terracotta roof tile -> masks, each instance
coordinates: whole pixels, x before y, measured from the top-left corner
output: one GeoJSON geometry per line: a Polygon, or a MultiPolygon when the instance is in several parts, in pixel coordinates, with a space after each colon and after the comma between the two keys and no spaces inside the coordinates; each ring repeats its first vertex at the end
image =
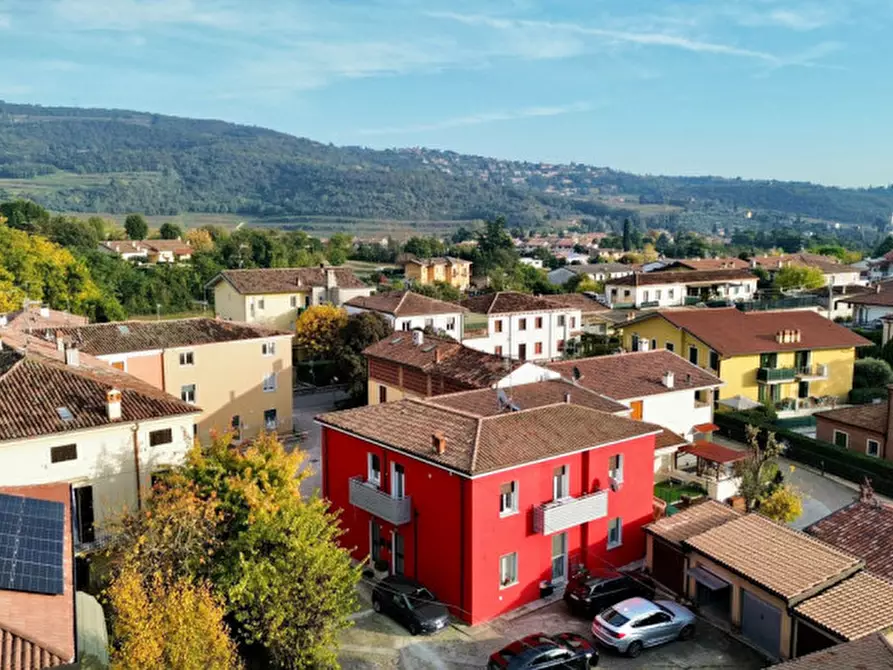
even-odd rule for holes
{"type": "Polygon", "coordinates": [[[181,240],[153,239],[141,241],[142,243],[151,250],[158,252],[171,252],[177,255],[191,255],[194,250],[189,244],[181,240]]]}
{"type": "Polygon", "coordinates": [[[729,356],[768,352],[857,347],[871,345],[870,341],[848,329],[812,311],[770,311],[745,313],[735,308],[702,308],[696,309],[662,310],[641,317],[641,321],[648,318],[663,318],[675,326],[690,333],[722,355],[729,356]],[[799,342],[780,343],[776,341],[776,333],[780,330],[799,330],[802,336],[799,342]]]}
{"type": "Polygon", "coordinates": [[[27,310],[21,310],[7,314],[7,328],[21,332],[40,331],[68,326],[79,326],[86,325],[90,322],[87,317],[72,314],[57,310],[46,310],[43,317],[40,309],[31,309],[27,310]]]}
{"type": "Polygon", "coordinates": [[[849,641],[893,626],[893,583],[870,573],[863,571],[794,607],[797,614],[849,641]]]}
{"type": "Polygon", "coordinates": [[[412,291],[379,293],[368,296],[357,296],[347,301],[344,305],[403,317],[427,315],[450,314],[461,313],[467,311],[458,304],[431,298],[412,291]]]}
{"type": "Polygon", "coordinates": [[[209,318],[189,318],[159,321],[130,321],[94,324],[78,327],[66,327],[55,329],[84,351],[97,356],[174,347],[195,346],[204,344],[271,337],[290,334],[255,325],[209,318]]]}
{"type": "Polygon", "coordinates": [[[464,300],[460,303],[470,311],[481,314],[504,314],[528,312],[557,311],[568,308],[561,307],[541,297],[537,297],[527,294],[515,292],[498,292],[496,293],[484,294],[464,300]]]}
{"type": "Polygon", "coordinates": [[[666,429],[664,429],[661,434],[657,436],[655,447],[656,450],[672,447],[684,446],[689,444],[687,440],[684,437],[666,429]]]}
{"type": "Polygon", "coordinates": [[[749,262],[735,257],[729,257],[725,258],[684,259],[675,262],[671,267],[676,266],[693,270],[710,270],[733,269],[747,269],[751,266],[749,262]]]}
{"type": "Polygon", "coordinates": [[[684,542],[691,548],[788,601],[792,602],[816,589],[829,586],[861,568],[864,561],[798,531],[793,530],[755,513],[751,513],[688,539],[684,542]]]}
{"type": "Polygon", "coordinates": [[[719,270],[660,271],[644,273],[639,273],[616,279],[611,279],[608,283],[613,286],[641,286],[671,284],[685,284],[692,285],[700,283],[708,283],[728,281],[741,281],[758,279],[749,270],[737,269],[721,269],[719,270]]]}
{"type": "Polygon", "coordinates": [[[867,502],[857,501],[821,519],[806,529],[807,533],[842,550],[859,557],[865,561],[867,570],[893,581],[893,506],[879,501],[872,500],[867,502]]]}
{"type": "Polygon", "coordinates": [[[719,386],[723,384],[721,379],[694,365],[672,352],[662,350],[628,353],[549,363],[547,367],[560,373],[567,378],[573,378],[575,367],[581,374],[577,382],[582,386],[617,400],[627,400],[683,390],[719,386]],[[674,372],[674,384],[672,390],[663,385],[663,374],[669,371],[674,372]]]}
{"type": "Polygon", "coordinates": [[[771,666],[775,670],[893,670],[893,645],[885,639],[884,634],[876,633],[851,642],[834,646],[796,659],[791,661],[771,666]]]}
{"type": "Polygon", "coordinates": [[[580,309],[583,316],[593,313],[609,311],[609,308],[583,293],[564,293],[566,294],[545,295],[539,296],[543,299],[559,307],[580,309]]]}
{"type": "Polygon", "coordinates": [[[732,463],[747,459],[749,455],[747,451],[724,446],[704,440],[700,440],[694,444],[684,447],[681,451],[692,455],[710,462],[722,464],[732,463]]]}
{"type": "Polygon", "coordinates": [[[876,285],[873,290],[867,290],[858,294],[841,298],[836,301],[839,302],[854,304],[885,306],[893,306],[893,282],[884,282],[876,285]]]}
{"type": "Polygon", "coordinates": [[[881,402],[835,409],[814,413],[816,418],[859,427],[884,436],[887,431],[888,402],[881,402]]]}
{"type": "Polygon", "coordinates": [[[405,264],[415,264],[423,267],[441,265],[460,265],[465,264],[470,265],[473,263],[467,260],[455,257],[435,257],[423,259],[415,257],[410,257],[405,260],[405,264]]]}
{"type": "Polygon", "coordinates": [[[759,267],[773,271],[789,266],[803,266],[816,268],[827,274],[849,272],[860,272],[857,268],[840,263],[836,259],[826,256],[807,253],[799,253],[774,256],[756,256],[751,259],[759,267]]]}
{"type": "Polygon", "coordinates": [[[320,423],[369,439],[472,476],[620,441],[656,434],[662,429],[653,425],[579,406],[565,403],[483,418],[439,406],[430,401],[404,400],[320,415],[317,419],[320,423]],[[440,455],[433,449],[432,436],[438,431],[446,437],[446,451],[440,455]]]}
{"type": "MultiPolygon", "coordinates": [[[[314,287],[326,287],[326,268],[258,268],[256,269],[225,270],[209,283],[215,283],[220,279],[228,281],[238,293],[245,294],[291,293],[314,287]]],[[[336,267],[331,269],[335,274],[336,283],[339,288],[363,288],[367,286],[348,268],[336,267]]]]}
{"type": "Polygon", "coordinates": [[[429,401],[440,406],[456,409],[479,416],[492,416],[506,413],[507,408],[501,408],[498,399],[501,390],[512,404],[522,409],[528,409],[565,402],[569,394],[570,403],[606,412],[627,415],[631,410],[624,405],[587,389],[576,386],[565,380],[549,380],[500,389],[489,388],[443,395],[433,398],[429,401]]]}
{"type": "Polygon", "coordinates": [[[645,527],[646,532],[661,538],[677,546],[686,540],[741,516],[739,512],[724,504],[712,499],[692,506],[672,516],[661,519],[645,527]]]}

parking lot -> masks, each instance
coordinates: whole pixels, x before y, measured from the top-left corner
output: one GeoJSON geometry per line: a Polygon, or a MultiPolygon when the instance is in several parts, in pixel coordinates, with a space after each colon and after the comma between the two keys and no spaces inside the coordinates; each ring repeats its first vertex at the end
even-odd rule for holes
{"type": "MultiPolygon", "coordinates": [[[[456,623],[436,635],[428,637],[413,637],[394,621],[370,610],[367,590],[363,588],[363,610],[356,615],[356,625],[342,635],[340,659],[344,668],[372,669],[395,668],[403,670],[484,668],[490,654],[515,639],[537,632],[555,633],[567,631],[582,634],[591,639],[589,621],[568,615],[563,601],[559,601],[513,620],[502,618],[472,628],[456,623]]],[[[644,651],[638,659],[621,657],[608,650],[600,650],[599,668],[638,670],[655,668],[705,670],[726,668],[738,670],[755,670],[766,666],[765,660],[749,648],[706,623],[700,622],[694,640],[683,642],[678,641],[644,651]]]]}

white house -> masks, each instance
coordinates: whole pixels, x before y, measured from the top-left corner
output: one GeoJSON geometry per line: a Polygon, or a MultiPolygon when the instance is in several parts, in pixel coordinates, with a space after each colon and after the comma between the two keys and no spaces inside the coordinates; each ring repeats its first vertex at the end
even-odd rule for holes
{"type": "Polygon", "coordinates": [[[433,328],[435,332],[444,333],[457,340],[462,340],[465,309],[457,304],[434,299],[411,291],[402,291],[375,294],[368,296],[357,296],[347,301],[344,306],[349,314],[365,312],[374,312],[379,314],[389,322],[395,331],[409,331],[415,329],[433,328]]]}
{"type": "Polygon", "coordinates": [[[526,257],[521,257],[518,262],[524,265],[538,269],[542,269],[544,267],[541,259],[526,257]]]}
{"type": "Polygon", "coordinates": [[[893,313],[893,281],[879,282],[873,286],[867,288],[865,292],[836,300],[837,305],[843,303],[852,306],[853,323],[860,325],[867,325],[881,320],[893,313]]]}
{"type": "Polygon", "coordinates": [[[677,271],[639,273],[606,282],[605,293],[608,303],[613,307],[666,307],[683,305],[718,299],[725,299],[733,301],[751,301],[756,293],[758,278],[747,270],[727,270],[677,271]]]}
{"type": "Polygon", "coordinates": [[[193,443],[193,424],[200,410],[74,349],[60,350],[36,338],[4,335],[0,363],[0,487],[67,482],[73,486],[76,549],[83,550],[101,536],[103,525],[110,517],[136,505],[151,485],[153,473],[182,462],[193,443]]]}
{"type": "Polygon", "coordinates": [[[594,264],[566,265],[550,271],[547,276],[549,282],[554,285],[562,285],[575,276],[581,276],[594,281],[605,282],[613,279],[617,279],[634,274],[634,267],[619,263],[600,263],[594,264]]]}
{"type": "Polygon", "coordinates": [[[524,361],[550,360],[561,357],[567,345],[582,333],[582,317],[580,308],[557,305],[544,299],[516,292],[499,292],[477,296],[465,300],[460,304],[471,312],[486,316],[487,322],[486,336],[462,340],[466,346],[488,353],[524,361]]]}

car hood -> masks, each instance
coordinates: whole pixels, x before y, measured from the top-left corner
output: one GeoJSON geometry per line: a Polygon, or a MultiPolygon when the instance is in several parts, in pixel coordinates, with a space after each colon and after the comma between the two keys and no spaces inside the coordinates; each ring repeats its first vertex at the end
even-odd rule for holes
{"type": "Polygon", "coordinates": [[[433,622],[449,616],[449,612],[445,606],[435,603],[428,603],[417,607],[413,610],[417,619],[421,622],[433,622]]]}

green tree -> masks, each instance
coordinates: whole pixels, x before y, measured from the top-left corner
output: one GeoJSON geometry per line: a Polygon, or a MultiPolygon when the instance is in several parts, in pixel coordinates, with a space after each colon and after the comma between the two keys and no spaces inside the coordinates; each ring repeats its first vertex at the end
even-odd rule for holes
{"type": "Polygon", "coordinates": [[[429,284],[422,284],[414,283],[411,290],[420,294],[439,300],[457,302],[462,299],[462,295],[461,291],[449,283],[440,281],[436,281],[429,284]]]}
{"type": "Polygon", "coordinates": [[[821,270],[815,267],[787,265],[776,272],[773,283],[775,287],[781,290],[799,289],[810,290],[823,287],[825,283],[825,279],[821,270]]]}
{"type": "Polygon", "coordinates": [[[887,235],[881,243],[873,250],[872,255],[875,258],[879,258],[885,255],[891,251],[893,251],[893,236],[887,235]]]}
{"type": "Polygon", "coordinates": [[[767,492],[772,483],[772,478],[777,470],[777,459],[781,452],[781,447],[777,440],[774,432],[768,432],[761,444],[759,427],[747,424],[746,429],[747,441],[749,448],[748,458],[736,464],[736,475],[741,478],[739,493],[745,500],[748,511],[755,509],[761,499],[767,492]]]}
{"type": "Polygon", "coordinates": [[[351,254],[353,247],[353,237],[345,233],[335,233],[329,238],[326,249],[326,259],[333,265],[343,265],[351,254]]]}
{"type": "Polygon", "coordinates": [[[134,240],[141,240],[146,239],[148,232],[148,224],[141,214],[131,214],[126,217],[124,227],[129,239],[134,240]]]}
{"type": "Polygon", "coordinates": [[[183,230],[179,225],[169,222],[165,222],[159,229],[160,238],[167,240],[171,240],[182,239],[183,235],[183,230]]]}
{"type": "Polygon", "coordinates": [[[362,352],[368,347],[392,334],[391,326],[380,314],[372,312],[363,312],[348,316],[347,322],[341,331],[334,357],[337,363],[337,375],[340,382],[347,384],[348,392],[353,399],[364,400],[367,396],[367,364],[362,352]]]}
{"type": "Polygon", "coordinates": [[[893,367],[885,360],[874,358],[865,358],[855,361],[853,372],[853,389],[879,389],[883,388],[889,384],[893,383],[893,367]]]}
{"type": "Polygon", "coordinates": [[[622,250],[626,252],[630,251],[633,247],[632,248],[631,231],[631,224],[628,218],[624,220],[623,225],[622,246],[622,250]]]}

